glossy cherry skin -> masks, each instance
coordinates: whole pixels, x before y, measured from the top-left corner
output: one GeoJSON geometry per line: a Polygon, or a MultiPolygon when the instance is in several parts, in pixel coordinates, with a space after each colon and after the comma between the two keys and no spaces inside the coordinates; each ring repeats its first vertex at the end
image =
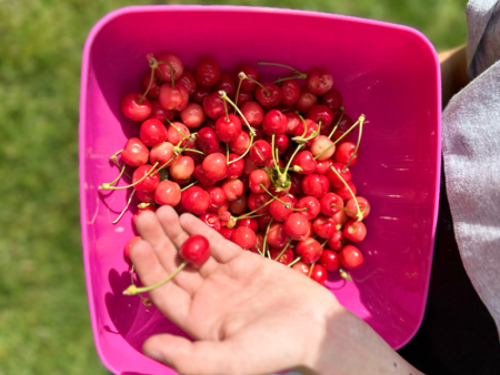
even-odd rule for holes
{"type": "Polygon", "coordinates": [[[330,237],[335,233],[336,229],[336,223],[332,218],[320,215],[313,221],[312,226],[314,233],[318,236],[322,238],[326,239],[330,237]]]}
{"type": "Polygon", "coordinates": [[[309,91],[316,95],[322,95],[328,92],[333,86],[333,78],[329,71],[325,69],[318,69],[311,72],[308,76],[306,83],[309,91]]]}
{"type": "Polygon", "coordinates": [[[344,202],[342,198],[336,194],[329,192],[325,193],[320,199],[321,213],[326,216],[332,216],[342,209],[340,208],[344,206],[344,202]]]}
{"type": "Polygon", "coordinates": [[[201,163],[197,165],[196,165],[192,176],[193,176],[194,179],[198,180],[198,185],[205,189],[212,187],[215,185],[216,181],[210,179],[206,176],[201,163]]]}
{"type": "Polygon", "coordinates": [[[136,236],[132,238],[126,243],[126,244],[124,248],[124,255],[126,260],[130,260],[130,250],[131,248],[134,244],[142,239],[141,236],[136,236]]]}
{"type": "Polygon", "coordinates": [[[231,213],[229,211],[229,202],[225,202],[219,209],[217,212],[217,214],[220,220],[222,225],[223,220],[225,222],[229,221],[231,217],[231,213]]]}
{"type": "Polygon", "coordinates": [[[312,154],[310,151],[300,151],[295,157],[292,161],[291,166],[300,168],[301,169],[296,171],[300,174],[310,174],[315,171],[316,167],[316,163],[312,154]]]}
{"type": "Polygon", "coordinates": [[[146,164],[145,165],[139,166],[134,172],[132,176],[132,182],[135,183],[134,188],[138,191],[147,192],[154,191],[157,187],[159,183],[160,179],[160,174],[156,173],[153,175],[149,174],[153,167],[152,165],[146,164]],[[136,182],[148,174],[148,176],[138,183],[136,182]]]}
{"type": "Polygon", "coordinates": [[[364,261],[364,257],[359,249],[352,245],[347,245],[339,252],[339,258],[341,265],[347,269],[351,270],[356,268],[362,265],[364,261]]]}
{"type": "Polygon", "coordinates": [[[287,265],[291,263],[294,259],[294,255],[293,251],[289,248],[287,248],[279,258],[277,258],[280,254],[282,251],[282,249],[271,248],[270,251],[270,256],[272,260],[276,261],[285,265],[287,265]]]}
{"type": "Polygon", "coordinates": [[[263,83],[262,86],[258,86],[255,91],[255,99],[265,108],[270,108],[275,107],[281,102],[282,96],[281,89],[277,85],[270,83],[263,83]],[[266,88],[267,92],[263,89],[266,88]]]}
{"type": "Polygon", "coordinates": [[[180,117],[182,121],[187,127],[192,128],[196,128],[200,126],[206,119],[205,113],[200,105],[196,103],[188,103],[186,107],[180,112],[180,117]]]}
{"type": "Polygon", "coordinates": [[[269,208],[269,205],[264,205],[271,199],[270,196],[266,193],[264,193],[258,194],[253,193],[249,195],[248,204],[250,211],[254,211],[256,210],[255,214],[260,214],[268,212],[269,208]]]}
{"type": "Polygon", "coordinates": [[[320,102],[328,107],[329,107],[332,112],[339,110],[343,103],[343,98],[339,91],[337,89],[333,88],[327,92],[320,97],[320,102]]]}
{"type": "Polygon", "coordinates": [[[208,96],[212,93],[210,90],[210,89],[199,87],[197,87],[191,95],[190,93],[190,101],[195,103],[202,104],[203,102],[204,97],[208,96]]]}
{"type": "Polygon", "coordinates": [[[184,207],[189,211],[196,215],[200,215],[205,212],[206,212],[209,206],[210,198],[209,194],[199,186],[192,186],[181,193],[181,202],[184,207]]]}
{"type": "Polygon", "coordinates": [[[302,193],[302,189],[301,185],[303,177],[304,176],[297,173],[291,173],[290,176],[291,182],[290,189],[290,193],[297,195],[299,195],[302,193]]]}
{"type": "Polygon", "coordinates": [[[284,221],[284,229],[287,234],[296,240],[301,240],[306,237],[306,236],[310,231],[310,221],[302,213],[294,212],[284,221]]]}
{"type": "Polygon", "coordinates": [[[164,205],[176,206],[180,203],[181,199],[181,190],[179,184],[168,180],[164,180],[159,183],[155,191],[155,200],[157,204],[164,205]]]}
{"type": "Polygon", "coordinates": [[[280,111],[276,109],[272,109],[267,112],[264,116],[262,124],[262,128],[265,134],[270,135],[274,134],[279,135],[284,134],[286,130],[288,125],[288,121],[285,115],[280,111]]]}
{"type": "Polygon", "coordinates": [[[265,193],[265,189],[270,189],[271,181],[267,173],[262,169],[255,169],[249,176],[249,187],[252,192],[258,194],[265,193]]]}
{"type": "Polygon", "coordinates": [[[277,222],[284,222],[293,212],[294,205],[292,199],[286,196],[283,196],[279,198],[282,202],[275,200],[270,204],[269,208],[269,212],[277,222]],[[281,203],[285,201],[285,204],[281,203]]]}
{"type": "Polygon", "coordinates": [[[331,159],[327,159],[327,160],[318,161],[317,159],[316,164],[316,170],[313,172],[317,174],[325,175],[328,170],[331,166],[333,162],[331,159]]]}
{"type": "Polygon", "coordinates": [[[298,101],[300,94],[300,88],[298,84],[295,80],[289,80],[282,82],[280,87],[282,92],[282,97],[281,104],[287,106],[293,106],[298,101]]]}
{"type": "Polygon", "coordinates": [[[237,179],[227,179],[222,182],[222,187],[225,192],[227,201],[231,202],[232,201],[236,200],[236,199],[244,194],[244,186],[241,180],[237,179]]]}
{"type": "Polygon", "coordinates": [[[352,196],[351,192],[356,196],[357,190],[354,184],[350,181],[346,183],[352,191],[350,191],[344,185],[339,188],[335,188],[334,187],[333,192],[338,195],[345,201],[347,201],[352,198],[352,196]]]}
{"type": "Polygon", "coordinates": [[[256,218],[242,218],[244,219],[239,219],[237,222],[237,227],[244,226],[248,227],[249,228],[256,233],[259,229],[258,222],[256,218]]]}
{"type": "Polygon", "coordinates": [[[299,116],[293,112],[286,112],[285,115],[287,118],[288,123],[287,125],[286,134],[293,135],[294,137],[297,128],[302,121],[301,120],[299,116]]]}
{"type": "Polygon", "coordinates": [[[332,122],[334,115],[332,111],[328,107],[324,105],[313,105],[307,113],[307,117],[316,123],[321,124],[321,129],[325,129],[329,127],[332,122]]]}
{"type": "Polygon", "coordinates": [[[225,115],[225,107],[227,104],[224,99],[220,98],[217,92],[211,94],[204,97],[202,103],[203,109],[206,115],[210,118],[215,120],[224,115],[225,115]]]}
{"type": "Polygon", "coordinates": [[[210,257],[210,246],[208,240],[204,236],[198,235],[193,235],[184,242],[179,250],[179,254],[180,258],[184,260],[189,262],[189,265],[195,268],[200,268],[210,257]]]}
{"type": "Polygon", "coordinates": [[[189,156],[183,155],[178,155],[170,165],[169,169],[170,175],[173,179],[180,180],[185,180],[189,178],[193,174],[195,166],[193,159],[189,156]]]}
{"type": "Polygon", "coordinates": [[[298,261],[298,262],[294,264],[291,268],[306,276],[308,276],[309,275],[310,265],[309,265],[302,261],[298,261]]]}
{"type": "Polygon", "coordinates": [[[218,217],[215,213],[211,212],[206,212],[199,215],[199,219],[211,228],[217,231],[218,232],[220,232],[221,228],[221,223],[218,217]]]}
{"type": "Polygon", "coordinates": [[[214,153],[206,156],[202,163],[202,167],[204,171],[206,177],[211,180],[218,181],[224,179],[227,175],[227,167],[226,156],[220,153],[214,153]]]}
{"type": "Polygon", "coordinates": [[[169,65],[161,62],[162,61],[168,62],[171,66],[174,73],[174,81],[177,81],[181,76],[184,70],[182,62],[177,56],[170,54],[165,54],[158,57],[157,60],[159,63],[158,68],[155,72],[156,76],[160,79],[165,82],[171,82],[172,80],[171,74],[171,70],[169,65]]]}
{"type": "Polygon", "coordinates": [[[190,135],[190,130],[183,124],[179,122],[173,122],[167,129],[167,140],[175,146],[179,144],[180,141],[184,138],[184,139],[180,145],[181,146],[182,146],[186,145],[189,141],[190,140],[184,136],[190,135]]]}
{"type": "Polygon", "coordinates": [[[304,210],[300,211],[308,220],[312,220],[317,217],[317,216],[320,212],[320,203],[317,198],[310,196],[306,196],[299,199],[297,205],[296,203],[296,208],[298,209],[303,208],[307,208],[307,210],[304,210]]]}
{"type": "Polygon", "coordinates": [[[227,174],[227,178],[230,179],[238,178],[242,176],[245,164],[244,160],[240,158],[240,155],[231,153],[230,155],[229,153],[229,160],[230,164],[228,166],[227,174]],[[237,160],[235,159],[240,159],[234,162],[233,161],[233,160],[237,160]]]}
{"type": "Polygon", "coordinates": [[[343,233],[346,239],[353,242],[360,242],[365,239],[367,232],[366,227],[363,222],[352,220],[348,220],[344,226],[343,233]]]}
{"type": "Polygon", "coordinates": [[[197,144],[201,151],[207,154],[215,153],[219,147],[220,142],[215,132],[215,130],[209,127],[202,127],[198,132],[196,139],[197,144]]]}
{"type": "Polygon", "coordinates": [[[308,195],[313,196],[319,199],[327,192],[328,187],[325,187],[321,180],[324,176],[316,174],[310,174],[306,175],[302,181],[302,189],[304,193],[308,195]]]}
{"type": "Polygon", "coordinates": [[[325,174],[329,180],[331,186],[335,188],[339,188],[345,185],[342,180],[348,183],[351,179],[351,173],[349,168],[345,168],[345,164],[337,163],[333,163],[330,168],[325,174]],[[337,173],[342,177],[340,179],[335,172],[331,168],[334,168],[337,173]]]}
{"type": "Polygon", "coordinates": [[[310,150],[314,157],[316,157],[316,161],[325,161],[331,158],[335,151],[336,147],[330,139],[325,135],[319,135],[314,141],[311,145],[310,150]]]}
{"type": "Polygon", "coordinates": [[[163,123],[156,119],[148,119],[142,123],[140,129],[140,138],[146,146],[151,147],[162,143],[166,140],[167,136],[167,131],[163,123]]]}
{"type": "Polygon", "coordinates": [[[224,191],[225,190],[218,186],[214,186],[206,189],[206,190],[209,195],[209,205],[208,210],[212,211],[213,212],[217,212],[219,208],[223,206],[226,202],[226,195],[224,191]]]}
{"type": "Polygon", "coordinates": [[[244,226],[240,226],[234,230],[231,237],[231,241],[232,241],[244,249],[250,249],[255,245],[256,241],[256,233],[249,228],[244,226]]]}
{"type": "Polygon", "coordinates": [[[263,120],[264,116],[264,112],[261,105],[259,103],[252,101],[248,101],[241,106],[241,111],[243,115],[251,126],[257,126],[261,124],[263,120]]]}
{"type": "Polygon", "coordinates": [[[128,118],[134,121],[143,121],[149,117],[152,109],[151,104],[147,98],[144,98],[140,103],[143,94],[139,93],[130,93],[123,97],[120,103],[120,107],[123,114],[128,118]]]}
{"type": "Polygon", "coordinates": [[[235,215],[241,215],[246,212],[248,212],[248,196],[244,194],[230,202],[229,203],[230,207],[229,207],[231,212],[235,215]]]}
{"type": "Polygon", "coordinates": [[[216,84],[221,78],[221,73],[220,68],[217,62],[213,59],[209,58],[205,58],[198,62],[195,72],[195,78],[197,82],[201,87],[208,88],[216,84]]]}
{"type": "Polygon", "coordinates": [[[219,139],[223,142],[230,142],[236,140],[242,131],[242,127],[240,119],[236,115],[230,114],[227,116],[223,115],[217,119],[215,126],[215,131],[219,139]]]}
{"type": "Polygon", "coordinates": [[[220,230],[220,234],[225,238],[228,240],[231,240],[232,235],[235,229],[231,228],[229,228],[222,226],[220,230]]]}
{"type": "Polygon", "coordinates": [[[176,80],[175,84],[179,84],[184,86],[188,92],[189,95],[193,95],[196,91],[197,87],[197,83],[193,75],[188,71],[184,70],[182,74],[179,79],[176,80]]]}
{"type": "MultiPolygon", "coordinates": [[[[286,134],[283,134],[275,136],[275,148],[277,148],[279,156],[283,156],[288,150],[291,142],[289,138],[286,134]]],[[[266,141],[271,142],[272,140],[270,136],[267,137],[266,141]]]]}
{"type": "MultiPolygon", "coordinates": [[[[245,73],[245,75],[255,81],[259,81],[260,76],[259,75],[258,71],[253,66],[249,65],[241,65],[236,71],[236,83],[239,84],[240,80],[241,79],[237,75],[241,72],[245,73]]],[[[254,92],[257,85],[256,83],[251,81],[247,79],[244,79],[241,84],[241,90],[248,92],[254,92]]]]}
{"type": "Polygon", "coordinates": [[[234,81],[231,77],[231,76],[225,73],[222,73],[220,80],[217,82],[213,90],[217,92],[221,90],[225,91],[230,99],[234,100],[236,92],[236,85],[234,81]]]}
{"type": "Polygon", "coordinates": [[[335,118],[333,122],[335,126],[338,122],[338,126],[335,132],[334,131],[333,139],[337,139],[349,129],[354,123],[350,117],[347,114],[339,112],[335,117],[335,118]]]}
{"type": "Polygon", "coordinates": [[[283,224],[273,222],[269,228],[267,239],[268,244],[274,248],[283,249],[286,245],[290,238],[287,234],[284,229],[283,224]]]}
{"type": "Polygon", "coordinates": [[[301,258],[305,263],[310,264],[315,263],[321,256],[323,249],[318,241],[312,238],[307,238],[302,241],[298,242],[295,248],[296,255],[303,257],[301,258]]]}
{"type": "Polygon", "coordinates": [[[338,253],[329,249],[325,249],[322,254],[319,260],[319,263],[328,271],[335,271],[339,269],[340,268],[340,264],[339,255],[338,253]]]}
{"type": "Polygon", "coordinates": [[[244,91],[240,91],[237,96],[235,100],[237,105],[240,106],[244,105],[246,103],[254,100],[254,96],[253,93],[244,91]]]}
{"type": "Polygon", "coordinates": [[[150,116],[150,118],[154,118],[160,121],[165,124],[166,122],[167,124],[167,119],[171,121],[174,119],[176,112],[174,111],[170,111],[163,108],[160,104],[158,100],[152,100],[151,103],[152,108],[150,116]]]}
{"type": "Polygon", "coordinates": [[[339,251],[343,248],[346,242],[345,236],[341,230],[336,230],[333,234],[328,240],[327,244],[332,250],[339,251]]]}
{"type": "Polygon", "coordinates": [[[250,136],[245,131],[241,131],[237,138],[234,140],[229,142],[229,147],[232,152],[236,154],[241,155],[245,153],[250,146],[250,136]]]}
{"type": "Polygon", "coordinates": [[[353,142],[343,142],[338,145],[336,151],[334,155],[334,159],[336,162],[346,164],[350,162],[349,166],[353,166],[356,163],[359,156],[359,148],[351,161],[351,155],[354,153],[356,146],[353,142]]]}
{"type": "Polygon", "coordinates": [[[311,107],[317,104],[317,96],[306,89],[303,89],[300,94],[299,98],[295,104],[296,109],[300,112],[303,113],[307,113],[311,107]]]}
{"type": "Polygon", "coordinates": [[[249,155],[250,158],[253,163],[258,166],[264,165],[266,162],[272,158],[272,152],[271,145],[267,142],[263,140],[259,140],[254,142],[250,150],[249,155]]]}
{"type": "Polygon", "coordinates": [[[142,88],[145,91],[149,88],[147,95],[148,99],[157,99],[158,97],[160,86],[160,80],[156,77],[154,76],[152,82],[151,79],[151,74],[152,73],[148,72],[143,77],[141,82],[142,88]]]}
{"type": "MultiPolygon", "coordinates": [[[[365,218],[369,215],[370,211],[370,205],[368,201],[368,200],[363,197],[357,196],[359,197],[356,197],[360,210],[363,214],[363,219],[365,218]]],[[[356,218],[357,208],[354,199],[349,199],[346,204],[346,209],[349,211],[346,211],[347,216],[351,217],[352,218],[356,218]]]]}
{"type": "Polygon", "coordinates": [[[310,276],[311,279],[315,281],[321,285],[325,285],[327,278],[327,271],[322,264],[316,264],[311,266],[312,268],[313,266],[310,276]]]}
{"type": "Polygon", "coordinates": [[[186,88],[180,84],[176,87],[172,87],[168,82],[160,87],[159,95],[158,99],[162,107],[168,110],[182,111],[187,105],[189,100],[189,95],[186,88]]]}
{"type": "Polygon", "coordinates": [[[340,210],[339,212],[332,216],[332,218],[335,222],[337,225],[337,229],[341,229],[343,225],[347,222],[348,218],[348,217],[345,212],[345,210],[340,210]]]}
{"type": "Polygon", "coordinates": [[[149,150],[147,147],[140,139],[133,137],[128,140],[124,149],[121,155],[122,160],[128,165],[133,167],[137,167],[146,164],[149,158],[149,150]]]}
{"type": "Polygon", "coordinates": [[[136,191],[135,196],[136,197],[137,197],[140,202],[147,203],[153,203],[155,202],[154,195],[154,191],[146,192],[142,192],[136,191]]]}

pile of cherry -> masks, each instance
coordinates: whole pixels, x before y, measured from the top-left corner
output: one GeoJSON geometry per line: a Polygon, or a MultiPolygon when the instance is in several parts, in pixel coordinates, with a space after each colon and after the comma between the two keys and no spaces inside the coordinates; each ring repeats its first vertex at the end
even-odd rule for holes
{"type": "MultiPolygon", "coordinates": [[[[326,69],[317,69],[306,74],[286,65],[262,62],[258,65],[280,66],[284,74],[273,82],[260,82],[260,74],[254,66],[244,65],[237,68],[234,76],[222,72],[215,60],[207,58],[199,61],[193,74],[185,70],[180,59],[171,53],[156,57],[149,53],[147,57],[151,70],[142,79],[143,93],[129,93],[121,100],[121,110],[127,118],[136,122],[139,136],[130,138],[123,149],[112,155],[110,159],[122,171],[114,181],[102,184],[99,188],[105,190],[133,188],[129,198],[129,205],[134,196],[140,201],[133,217],[134,224],[138,215],[145,210],[155,211],[160,204],[174,206],[178,213],[191,212],[212,228],[243,248],[291,267],[322,284],[326,283],[327,271],[339,271],[342,277],[349,279],[347,272],[362,265],[364,256],[352,243],[362,242],[366,235],[366,228],[362,221],[369,214],[370,206],[366,199],[357,195],[357,190],[351,179],[351,168],[358,160],[364,114],[355,122],[345,113],[341,94],[334,88],[332,75],[326,69]],[[358,134],[357,143],[346,141],[346,136],[356,128],[358,134]],[[116,185],[124,175],[133,182],[129,185],[116,185]],[[128,167],[136,168],[132,174],[128,167]]],[[[126,258],[131,245],[140,238],[135,237],[128,242],[125,251],[126,258]]]]}

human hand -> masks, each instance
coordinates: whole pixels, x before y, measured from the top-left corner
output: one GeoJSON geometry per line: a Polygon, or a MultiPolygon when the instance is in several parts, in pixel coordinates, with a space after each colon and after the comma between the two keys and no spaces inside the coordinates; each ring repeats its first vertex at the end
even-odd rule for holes
{"type": "Polygon", "coordinates": [[[199,270],[185,268],[169,282],[149,292],[151,299],[161,312],[197,341],[192,342],[185,338],[167,334],[154,335],[145,342],[143,348],[145,354],[172,367],[183,374],[267,374],[291,368],[304,373],[317,374],[420,374],[403,360],[374,332],[364,322],[342,307],[329,291],[315,282],[286,266],[240,248],[190,214],[183,214],[180,219],[172,207],[164,206],[155,213],[145,212],[138,217],[137,228],[143,240],[133,245],[130,255],[142,282],[146,285],[154,284],[173,272],[181,262],[177,250],[190,235],[201,234],[209,240],[212,256],[199,270]]]}

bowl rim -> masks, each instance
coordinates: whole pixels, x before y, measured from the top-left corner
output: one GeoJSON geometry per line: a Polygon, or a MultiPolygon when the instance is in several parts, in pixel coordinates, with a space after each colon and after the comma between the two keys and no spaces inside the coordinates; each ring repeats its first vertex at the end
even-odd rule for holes
{"type": "Polygon", "coordinates": [[[435,195],[433,205],[432,227],[429,271],[426,277],[424,301],[418,322],[413,331],[405,341],[392,348],[397,350],[403,347],[413,338],[420,328],[425,314],[429,290],[435,244],[439,206],[439,196],[441,176],[441,114],[442,110],[441,89],[441,75],[439,59],[434,46],[423,33],[411,27],[383,21],[368,19],[360,17],[313,11],[284,8],[253,6],[221,5],[140,5],[122,7],[110,12],[97,21],[88,34],[82,52],[82,63],[80,85],[79,116],[79,179],[80,221],[87,294],[92,328],[96,350],[103,364],[113,373],[119,373],[104,355],[99,339],[99,330],[97,324],[96,310],[92,296],[93,283],[90,271],[89,245],[87,224],[88,220],[87,212],[81,208],[87,206],[86,192],[84,177],[86,168],[85,155],[85,125],[87,121],[86,111],[87,105],[87,86],[89,75],[91,49],[95,39],[106,24],[122,16],[133,13],[185,12],[192,11],[215,12],[234,12],[271,13],[281,15],[292,15],[304,17],[319,17],[325,19],[347,21],[385,27],[412,34],[425,44],[433,58],[433,62],[435,66],[437,102],[436,134],[437,142],[435,160],[436,175],[434,187],[435,195]]]}

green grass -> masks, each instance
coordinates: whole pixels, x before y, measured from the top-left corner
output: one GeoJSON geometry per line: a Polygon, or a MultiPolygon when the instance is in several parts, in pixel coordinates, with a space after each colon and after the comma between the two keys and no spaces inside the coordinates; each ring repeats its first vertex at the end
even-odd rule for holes
{"type": "MultiPolygon", "coordinates": [[[[107,374],[95,351],[90,325],[82,262],[79,221],[77,128],[81,53],[86,36],[94,23],[111,10],[144,1],[28,0],[0,0],[0,163],[0,174],[3,178],[0,187],[0,375],[61,374],[107,374]]],[[[217,3],[277,6],[354,15],[410,25],[424,32],[439,50],[466,42],[464,8],[467,0],[312,0],[308,2],[255,0],[251,1],[226,1],[217,3]]]]}

